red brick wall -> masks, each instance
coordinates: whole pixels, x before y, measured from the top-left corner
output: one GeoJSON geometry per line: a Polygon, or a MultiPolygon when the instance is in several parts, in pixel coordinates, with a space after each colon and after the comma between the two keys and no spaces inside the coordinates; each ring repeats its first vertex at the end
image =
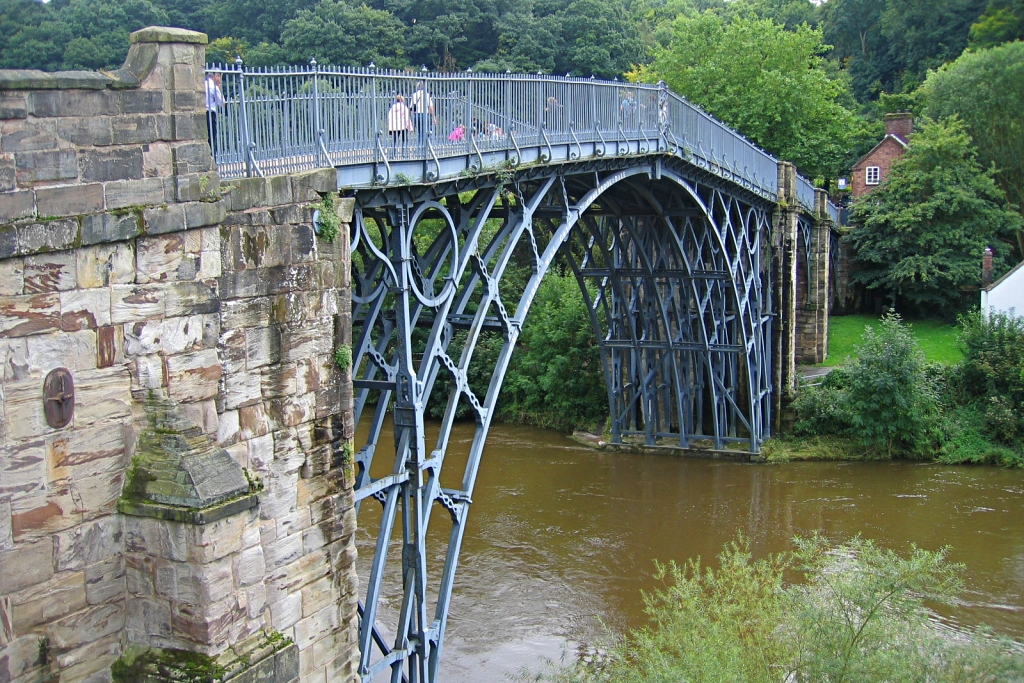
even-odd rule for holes
{"type": "Polygon", "coordinates": [[[852,170],[851,187],[853,198],[865,195],[873,190],[878,185],[866,185],[866,169],[870,166],[878,166],[880,170],[880,182],[884,182],[888,177],[890,168],[893,162],[904,154],[905,147],[891,137],[887,137],[874,149],[854,166],[852,170]]]}

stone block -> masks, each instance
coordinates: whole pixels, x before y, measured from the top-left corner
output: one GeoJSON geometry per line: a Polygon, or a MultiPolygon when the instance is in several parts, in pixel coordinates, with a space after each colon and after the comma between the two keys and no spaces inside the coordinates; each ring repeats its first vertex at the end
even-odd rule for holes
{"type": "Polygon", "coordinates": [[[66,116],[86,117],[115,115],[119,113],[117,106],[118,102],[116,93],[108,90],[59,89],[55,90],[37,90],[29,93],[29,113],[39,118],[50,118],[66,116]]]}
{"type": "Polygon", "coordinates": [[[173,204],[143,210],[143,217],[146,233],[153,235],[185,230],[185,211],[183,205],[173,204]]]}
{"type": "Polygon", "coordinates": [[[124,325],[124,336],[126,344],[126,353],[130,356],[145,355],[159,353],[166,355],[173,355],[203,349],[204,321],[201,316],[186,316],[137,322],[124,325]]]}
{"type": "Polygon", "coordinates": [[[41,252],[55,251],[73,248],[79,240],[79,225],[77,219],[60,219],[43,222],[36,222],[17,224],[18,253],[23,254],[31,254],[41,252]]]}
{"type": "MultiPolygon", "coordinates": [[[[227,410],[252,406],[261,400],[261,388],[260,375],[256,373],[228,373],[223,376],[223,382],[222,409],[227,410]]],[[[240,413],[240,423],[244,414],[240,413]]]]}
{"type": "Polygon", "coordinates": [[[0,595],[9,596],[34,585],[47,583],[53,575],[53,543],[48,537],[35,542],[20,542],[15,550],[0,552],[0,563],[5,569],[0,574],[0,595]]]}
{"type": "MultiPolygon", "coordinates": [[[[143,146],[143,172],[145,178],[162,178],[169,181],[172,175],[172,148],[170,143],[164,142],[156,142],[143,146]]],[[[165,200],[170,201],[174,200],[173,183],[167,183],[165,187],[165,200]],[[172,191],[167,192],[168,188],[172,191]]]]}
{"type": "Polygon", "coordinates": [[[108,182],[104,186],[106,208],[109,210],[130,207],[157,205],[163,204],[165,200],[164,185],[163,178],[144,178],[108,182]]]}
{"type": "Polygon", "coordinates": [[[315,642],[327,636],[333,631],[340,627],[339,610],[332,605],[299,620],[294,626],[295,642],[300,651],[310,646],[315,642]]]}
{"type": "Polygon", "coordinates": [[[122,601],[126,590],[126,569],[123,555],[118,555],[109,559],[87,566],[85,571],[87,602],[91,605],[96,605],[122,601]]]}
{"type": "Polygon", "coordinates": [[[217,200],[221,197],[220,184],[220,177],[214,170],[200,173],[194,173],[186,175],[177,175],[173,177],[175,197],[178,202],[189,202],[217,200]]]}
{"type": "Polygon", "coordinates": [[[60,293],[61,325],[62,330],[69,331],[92,329],[110,324],[110,300],[109,293],[101,288],[82,290],[74,290],[60,293]]]}
{"type": "Polygon", "coordinates": [[[255,207],[267,207],[268,189],[266,179],[261,177],[248,178],[232,179],[223,184],[230,190],[227,196],[230,211],[243,211],[255,207]]]}
{"type": "Polygon", "coordinates": [[[54,551],[57,571],[80,571],[89,566],[116,559],[121,552],[121,521],[118,516],[112,515],[54,534],[54,551]]]}
{"type": "Polygon", "coordinates": [[[55,575],[52,579],[44,583],[40,583],[11,595],[13,620],[16,632],[25,632],[87,607],[84,572],[67,572],[55,575]]]}
{"type": "Polygon", "coordinates": [[[131,516],[123,516],[125,553],[134,553],[179,562],[187,562],[189,558],[190,540],[188,536],[189,529],[187,525],[172,523],[152,518],[131,516]]]}
{"type": "Polygon", "coordinates": [[[96,332],[89,330],[82,330],[50,335],[33,335],[25,338],[26,364],[22,370],[26,377],[40,380],[50,371],[58,367],[65,367],[74,372],[89,370],[95,367],[96,341],[96,332]]]}
{"type": "Polygon", "coordinates": [[[84,683],[110,683],[110,668],[120,655],[123,650],[119,634],[113,634],[91,642],[81,647],[65,652],[56,654],[54,661],[61,674],[61,679],[67,681],[80,681],[84,683]]]}
{"type": "Polygon", "coordinates": [[[170,116],[162,114],[125,114],[114,118],[111,123],[113,144],[118,145],[136,145],[168,140],[172,139],[172,134],[170,116]]]}
{"type": "MultiPolygon", "coordinates": [[[[208,134],[205,111],[199,112],[177,113],[171,115],[171,139],[179,141],[205,140],[208,134]]],[[[197,89],[202,89],[202,81],[200,77],[197,89]]]]}
{"type": "MultiPolygon", "coordinates": [[[[19,191],[7,191],[0,193],[0,222],[10,222],[22,218],[29,217],[34,215],[34,200],[32,190],[21,190],[19,191]]],[[[15,253],[13,250],[9,253],[15,253]]]]}
{"type": "Polygon", "coordinates": [[[103,210],[104,200],[103,186],[97,182],[88,184],[35,189],[35,195],[36,209],[39,216],[51,217],[73,216],[98,212],[103,210]]]}
{"type": "Polygon", "coordinates": [[[183,414],[190,420],[198,426],[207,434],[215,437],[219,429],[219,416],[216,409],[216,401],[212,399],[200,402],[184,404],[181,407],[183,414]]]}
{"type": "Polygon", "coordinates": [[[15,153],[16,177],[18,184],[29,185],[46,181],[72,180],[78,177],[78,168],[75,150],[60,149],[50,150],[27,151],[15,153]]]}
{"type": "Polygon", "coordinates": [[[217,395],[219,381],[221,377],[221,366],[216,351],[209,349],[205,349],[201,351],[173,356],[166,359],[166,368],[168,392],[172,399],[179,402],[197,401],[212,398],[217,395]]]}
{"type": "Polygon", "coordinates": [[[250,586],[258,583],[263,580],[266,569],[262,546],[255,547],[243,550],[231,561],[236,585],[241,586],[250,586]]]}
{"type": "Polygon", "coordinates": [[[74,289],[77,284],[77,261],[74,253],[65,251],[32,256],[27,256],[24,260],[24,288],[26,294],[63,291],[74,289]]]}
{"type": "Polygon", "coordinates": [[[295,395],[298,387],[297,374],[297,366],[293,364],[284,364],[276,363],[263,369],[261,375],[262,385],[262,395],[266,398],[272,398],[295,395]]]}
{"type": "Polygon", "coordinates": [[[302,617],[301,595],[296,594],[282,596],[280,599],[269,604],[270,619],[272,627],[277,630],[283,630],[293,627],[302,617]]]}
{"type": "MultiPolygon", "coordinates": [[[[222,447],[226,447],[237,442],[239,435],[239,419],[238,410],[228,410],[219,414],[218,430],[216,437],[217,444],[222,447]]],[[[244,467],[248,467],[248,461],[246,457],[240,464],[244,467]]],[[[235,458],[237,463],[239,458],[235,458]]]]}
{"type": "MultiPolygon", "coordinates": [[[[0,499],[0,552],[10,551],[14,549],[14,545],[11,502],[9,498],[0,499]]],[[[0,636],[0,645],[4,642],[2,636],[0,636]]]]}
{"type": "Polygon", "coordinates": [[[311,225],[294,225],[290,233],[291,243],[291,248],[290,250],[292,263],[303,263],[315,260],[317,250],[316,237],[311,225]]]}
{"type": "Polygon", "coordinates": [[[123,329],[119,326],[105,326],[97,329],[97,368],[104,368],[111,367],[116,363],[125,361],[121,351],[124,345],[123,329]]]}
{"type": "Polygon", "coordinates": [[[158,90],[127,89],[118,92],[120,113],[129,114],[160,113],[164,112],[164,104],[165,92],[158,90]]]}
{"type": "Polygon", "coordinates": [[[76,250],[78,283],[79,288],[92,288],[135,283],[135,256],[132,243],[122,243],[84,247],[76,250]]]}
{"type": "Polygon", "coordinates": [[[9,126],[3,126],[8,130],[4,130],[2,140],[0,140],[0,151],[7,153],[51,149],[57,149],[60,145],[53,126],[36,126],[28,125],[12,131],[9,126]]]}
{"type": "Polygon", "coordinates": [[[132,391],[159,389],[164,386],[163,364],[162,357],[155,355],[137,357],[129,367],[132,378],[132,391]]]}
{"type": "Polygon", "coordinates": [[[334,348],[334,336],[333,323],[329,320],[314,320],[307,325],[287,325],[282,329],[281,344],[281,362],[295,362],[313,357],[333,354],[334,348]]]}
{"type": "Polygon", "coordinates": [[[280,333],[276,327],[272,326],[252,327],[246,329],[246,360],[247,368],[251,369],[278,363],[280,359],[281,342],[280,333]]]}
{"type": "Polygon", "coordinates": [[[185,176],[204,173],[216,170],[209,144],[205,141],[178,145],[172,149],[172,164],[173,174],[177,176],[185,176]]]}
{"type": "Polygon", "coordinates": [[[116,284],[111,286],[111,322],[116,324],[156,318],[164,316],[165,310],[165,293],[163,287],[156,285],[122,285],[116,284]]]}
{"type": "Polygon", "coordinates": [[[78,146],[107,146],[112,144],[111,118],[107,117],[89,117],[71,116],[67,118],[59,118],[55,120],[56,126],[56,133],[60,140],[68,142],[78,146]]]}
{"type": "Polygon", "coordinates": [[[32,294],[0,298],[0,334],[11,337],[37,334],[60,330],[60,304],[59,293],[32,294]]]}
{"type": "Polygon", "coordinates": [[[177,282],[166,286],[166,313],[167,317],[219,313],[220,300],[214,287],[204,282],[177,282]]]}
{"type": "Polygon", "coordinates": [[[231,556],[241,551],[243,546],[242,541],[247,526],[255,520],[253,513],[247,512],[226,517],[206,525],[189,527],[186,532],[189,539],[188,561],[195,565],[204,565],[218,561],[224,561],[229,578],[231,574],[231,556]]]}
{"type": "Polygon", "coordinates": [[[18,246],[18,238],[16,226],[11,225],[0,225],[0,259],[8,258],[19,253],[18,246]]]}
{"type": "Polygon", "coordinates": [[[16,168],[13,154],[0,154],[0,192],[8,192],[16,189],[16,168]]]}
{"type": "Polygon", "coordinates": [[[171,234],[138,239],[136,243],[136,258],[137,270],[136,281],[141,284],[179,279],[178,274],[184,254],[184,237],[180,232],[171,234]]]}
{"type": "Polygon", "coordinates": [[[40,648],[40,639],[38,633],[30,633],[17,638],[6,644],[0,650],[0,659],[4,664],[3,672],[5,681],[14,681],[18,683],[40,683],[49,679],[52,675],[47,666],[48,662],[45,651],[40,648]]]}
{"type": "Polygon", "coordinates": [[[129,642],[145,645],[149,645],[153,638],[170,638],[174,635],[171,626],[171,611],[168,602],[144,597],[134,597],[130,593],[125,605],[126,615],[125,634],[129,642]]]}
{"type": "Polygon", "coordinates": [[[27,117],[27,99],[24,93],[3,92],[0,96],[0,120],[23,119],[27,117]]]}
{"type": "Polygon", "coordinates": [[[274,429],[280,429],[296,426],[304,422],[312,421],[316,418],[317,398],[315,394],[303,394],[303,395],[283,397],[269,400],[269,413],[274,429]]]}
{"type": "Polygon", "coordinates": [[[136,213],[129,212],[125,213],[104,213],[81,216],[81,245],[86,246],[96,244],[113,242],[132,239],[141,233],[141,221],[136,213]]]}
{"type": "MultiPolygon", "coordinates": [[[[131,417],[132,398],[130,392],[130,376],[126,367],[122,366],[114,368],[80,371],[75,377],[76,393],[75,426],[79,427],[106,422],[111,425],[114,421],[131,417]]],[[[97,448],[97,458],[101,451],[97,448]]]]}
{"type": "Polygon", "coordinates": [[[89,644],[108,636],[118,633],[124,627],[125,619],[124,605],[96,605],[48,625],[45,631],[48,638],[50,647],[59,652],[70,650],[89,644]]]}
{"type": "Polygon", "coordinates": [[[106,149],[87,149],[80,151],[78,164],[81,180],[88,182],[102,182],[138,179],[142,177],[143,161],[142,150],[138,147],[130,147],[124,148],[117,147],[106,149]]]}
{"type": "Polygon", "coordinates": [[[334,169],[319,169],[313,171],[291,174],[293,201],[298,202],[317,202],[321,199],[320,195],[337,190],[337,175],[334,169]]]}
{"type": "Polygon", "coordinates": [[[222,300],[240,299],[264,296],[267,294],[267,283],[258,270],[226,271],[217,281],[222,300]]]}
{"type": "Polygon", "coordinates": [[[185,211],[185,219],[186,225],[189,229],[202,227],[219,224],[224,219],[226,212],[226,207],[224,202],[190,202],[182,205],[185,211]]]}

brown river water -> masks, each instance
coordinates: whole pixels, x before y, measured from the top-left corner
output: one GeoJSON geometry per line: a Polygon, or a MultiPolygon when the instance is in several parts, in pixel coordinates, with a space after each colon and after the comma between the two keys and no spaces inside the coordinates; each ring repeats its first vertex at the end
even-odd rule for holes
{"type": "MultiPolygon", "coordinates": [[[[986,623],[999,633],[1024,640],[1024,472],[985,467],[952,467],[915,463],[853,463],[831,462],[758,464],[596,451],[577,445],[560,433],[527,427],[493,425],[475,489],[453,597],[442,661],[443,683],[503,683],[510,671],[541,669],[543,658],[557,660],[578,644],[598,641],[607,629],[620,630],[645,624],[640,592],[654,588],[654,560],[680,562],[699,556],[710,562],[740,532],[750,539],[755,556],[788,549],[791,537],[819,531],[838,541],[859,534],[889,548],[905,551],[913,544],[932,550],[949,545],[951,561],[965,563],[967,588],[961,604],[940,618],[953,627],[986,623]]],[[[366,578],[379,516],[379,504],[369,501],[360,513],[360,573],[366,578]]],[[[450,526],[438,507],[434,514],[430,536],[439,553],[450,526]]],[[[452,486],[461,478],[461,463],[455,453],[447,459],[441,485],[452,486]]],[[[471,439],[471,425],[458,425],[452,439],[456,451],[471,439]]],[[[392,590],[390,609],[397,607],[401,598],[392,590]]],[[[383,475],[392,457],[379,458],[383,475]]],[[[381,443],[381,455],[391,452],[391,443],[381,443]]]]}

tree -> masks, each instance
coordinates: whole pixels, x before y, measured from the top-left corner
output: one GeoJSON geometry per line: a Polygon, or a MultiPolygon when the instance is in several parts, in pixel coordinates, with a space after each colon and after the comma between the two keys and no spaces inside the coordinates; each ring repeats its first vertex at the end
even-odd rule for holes
{"type": "Polygon", "coordinates": [[[727,23],[711,11],[692,17],[681,17],[675,21],[673,40],[667,48],[656,50],[653,62],[634,73],[632,77],[647,81],[665,80],[673,90],[687,97],[773,154],[795,163],[802,171],[813,176],[836,177],[850,137],[860,125],[855,116],[838,102],[847,87],[843,80],[830,77],[821,56],[825,49],[821,31],[802,24],[792,32],[769,20],[740,16],[727,23]]]}
{"type": "Polygon", "coordinates": [[[402,67],[406,63],[402,53],[404,25],[388,11],[372,9],[364,4],[354,6],[343,0],[323,0],[314,9],[300,10],[294,18],[286,22],[282,35],[282,43],[289,62],[304,63],[314,57],[322,64],[348,66],[353,65],[364,66],[373,60],[379,67],[402,67]]]}
{"type": "MultiPolygon", "coordinates": [[[[993,170],[980,167],[970,138],[957,118],[938,122],[926,122],[921,131],[912,137],[905,155],[893,165],[887,182],[854,203],[852,221],[857,227],[848,235],[855,252],[856,268],[853,279],[885,295],[898,304],[930,311],[964,307],[975,295],[966,296],[963,287],[976,287],[980,279],[980,265],[984,248],[1021,227],[1021,216],[1005,207],[1005,197],[993,179],[993,170]]],[[[1005,250],[997,251],[996,268],[1006,268],[1005,250]]]]}
{"type": "Polygon", "coordinates": [[[984,14],[971,26],[969,34],[971,46],[977,48],[991,47],[999,44],[1016,40],[1024,40],[1024,0],[991,0],[984,14]]]}
{"type": "MultiPolygon", "coordinates": [[[[1024,206],[1024,63],[1024,42],[1012,42],[991,49],[967,52],[952,63],[929,74],[922,91],[926,100],[925,113],[931,117],[944,118],[955,115],[959,117],[976,145],[980,162],[986,166],[994,164],[996,169],[994,177],[1010,202],[1020,211],[1024,206]]],[[[1017,232],[1018,257],[1024,258],[1024,234],[1017,232]]]]}
{"type": "Polygon", "coordinates": [[[638,30],[621,3],[607,0],[574,0],[559,15],[564,47],[556,62],[556,70],[560,73],[571,72],[577,75],[593,75],[609,79],[623,74],[633,65],[645,59],[646,51],[638,30]]]}

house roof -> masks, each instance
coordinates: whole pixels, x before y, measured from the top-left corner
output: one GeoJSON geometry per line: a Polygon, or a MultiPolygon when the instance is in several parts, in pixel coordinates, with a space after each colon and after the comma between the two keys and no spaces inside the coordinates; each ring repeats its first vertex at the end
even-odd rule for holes
{"type": "Polygon", "coordinates": [[[852,168],[856,169],[881,147],[887,140],[891,139],[900,145],[903,149],[907,149],[908,143],[898,136],[890,133],[884,136],[871,150],[860,158],[852,167],[852,168]]]}
{"type": "Polygon", "coordinates": [[[998,286],[1019,270],[1024,269],[1024,260],[1012,268],[1001,277],[990,285],[983,287],[984,291],[990,291],[998,286]]]}

